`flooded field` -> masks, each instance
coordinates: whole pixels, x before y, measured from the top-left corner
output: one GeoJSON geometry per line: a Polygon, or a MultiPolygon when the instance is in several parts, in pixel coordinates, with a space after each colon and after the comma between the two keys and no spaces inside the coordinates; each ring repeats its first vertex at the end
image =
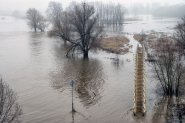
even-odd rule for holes
{"type": "MultiPolygon", "coordinates": [[[[18,19],[10,17],[5,17],[5,19],[0,21],[0,74],[5,81],[15,90],[18,96],[18,101],[22,108],[23,113],[20,119],[24,123],[71,123],[119,123],[156,122],[156,118],[155,116],[158,111],[154,109],[155,103],[160,101],[155,92],[156,83],[151,74],[150,65],[146,63],[146,74],[147,113],[144,118],[137,118],[133,117],[133,111],[134,83],[135,51],[138,43],[133,37],[133,33],[139,33],[143,30],[148,32],[153,30],[159,32],[171,33],[178,19],[172,18],[154,18],[150,16],[142,16],[136,21],[126,21],[123,27],[115,30],[111,30],[106,34],[124,35],[130,39],[130,44],[133,45],[129,53],[122,55],[111,54],[101,50],[89,52],[89,60],[83,60],[80,54],[72,59],[66,57],[66,47],[60,39],[48,37],[46,33],[34,33],[30,32],[26,24],[26,20],[18,19]],[[73,79],[76,80],[74,95],[74,105],[76,112],[75,114],[71,113],[71,87],[69,81],[73,79]]],[[[161,118],[161,122],[165,119],[161,118]]]]}

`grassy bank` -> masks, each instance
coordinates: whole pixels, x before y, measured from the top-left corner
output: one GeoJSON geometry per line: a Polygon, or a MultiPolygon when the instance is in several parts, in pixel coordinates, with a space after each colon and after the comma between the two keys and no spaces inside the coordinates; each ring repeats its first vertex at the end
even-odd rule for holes
{"type": "Polygon", "coordinates": [[[123,36],[120,37],[110,37],[104,38],[99,41],[97,45],[98,47],[99,48],[107,51],[112,53],[121,54],[127,54],[125,53],[129,52],[129,48],[133,47],[129,44],[129,39],[123,36]]]}

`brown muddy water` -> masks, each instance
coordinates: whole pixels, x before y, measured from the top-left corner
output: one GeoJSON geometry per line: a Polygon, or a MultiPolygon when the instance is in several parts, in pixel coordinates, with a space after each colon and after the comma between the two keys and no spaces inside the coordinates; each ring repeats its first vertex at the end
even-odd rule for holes
{"type": "MultiPolygon", "coordinates": [[[[18,31],[13,30],[16,26],[14,28],[0,32],[0,73],[4,80],[6,82],[14,89],[18,96],[18,101],[22,108],[23,112],[22,116],[20,118],[23,123],[100,123],[126,123],[151,122],[155,123],[156,119],[154,117],[157,111],[154,108],[155,104],[158,100],[155,92],[156,82],[151,78],[150,74],[151,72],[149,64],[146,64],[146,71],[147,75],[146,80],[147,104],[147,115],[143,118],[139,118],[133,117],[132,107],[133,109],[134,85],[134,66],[135,50],[138,43],[133,39],[132,35],[126,35],[130,40],[133,47],[130,52],[124,55],[116,55],[99,50],[95,52],[90,52],[89,56],[90,56],[89,60],[83,60],[79,54],[74,58],[70,59],[65,57],[66,50],[65,46],[59,38],[52,38],[43,33],[34,33],[26,31],[20,27],[18,31]],[[69,83],[71,79],[76,80],[74,95],[74,105],[76,112],[75,114],[71,113],[71,87],[69,83]]],[[[163,118],[161,118],[161,119],[163,123],[163,118]]]]}

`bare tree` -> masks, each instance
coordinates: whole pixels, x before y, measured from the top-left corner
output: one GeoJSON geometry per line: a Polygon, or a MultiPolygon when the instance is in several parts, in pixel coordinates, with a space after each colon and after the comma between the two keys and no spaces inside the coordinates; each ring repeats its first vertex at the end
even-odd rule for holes
{"type": "Polygon", "coordinates": [[[176,26],[176,38],[179,44],[179,46],[183,46],[182,47],[185,51],[185,17],[183,17],[181,22],[176,26]]]}
{"type": "Polygon", "coordinates": [[[44,32],[47,26],[48,26],[47,21],[42,15],[39,17],[38,27],[37,28],[42,32],[44,32]]]}
{"type": "Polygon", "coordinates": [[[53,1],[49,3],[47,11],[46,11],[48,18],[52,24],[54,29],[60,30],[61,26],[61,21],[63,9],[62,8],[62,4],[58,2],[53,2],[53,1]]]}
{"type": "Polygon", "coordinates": [[[179,47],[174,40],[172,41],[169,40],[165,38],[161,38],[158,41],[158,45],[157,43],[156,48],[154,56],[156,60],[157,61],[153,62],[153,67],[156,77],[159,81],[163,89],[165,95],[171,96],[174,95],[178,96],[179,94],[179,88],[182,83],[184,74],[185,74],[185,67],[183,61],[183,56],[181,55],[181,51],[179,47]]]}
{"type": "Polygon", "coordinates": [[[44,17],[43,17],[39,11],[34,8],[30,8],[30,10],[29,8],[26,14],[26,18],[28,19],[28,24],[32,30],[33,28],[36,33],[37,29],[42,30],[40,31],[44,31],[44,29],[45,29],[47,25],[46,26],[46,21],[44,17]]]}
{"type": "Polygon", "coordinates": [[[52,31],[51,29],[49,33],[51,37],[52,36],[58,36],[63,39],[66,44],[67,41],[71,41],[70,40],[73,35],[72,34],[72,26],[70,22],[71,19],[69,18],[71,18],[69,12],[67,11],[66,11],[62,12],[62,13],[60,21],[60,25],[59,23],[57,27],[53,26],[52,31]]]}
{"type": "Polygon", "coordinates": [[[68,12],[63,12],[63,19],[61,19],[60,24],[58,29],[53,30],[55,33],[56,34],[64,40],[69,42],[72,44],[68,51],[66,55],[68,56],[70,52],[74,53],[75,50],[79,50],[82,51],[84,58],[88,58],[88,53],[91,48],[93,43],[101,36],[102,29],[101,27],[97,25],[98,16],[95,13],[94,7],[84,2],[84,3],[75,5],[71,8],[70,8],[68,12]]]}
{"type": "MultiPolygon", "coordinates": [[[[69,37],[70,36],[69,25],[70,27],[69,22],[69,18],[68,13],[67,11],[63,11],[62,4],[58,2],[53,2],[53,1],[49,3],[48,7],[46,12],[49,20],[52,25],[52,28],[49,33],[52,36],[57,36],[62,37],[59,35],[63,35],[60,33],[63,32],[63,34],[65,37],[69,37]]],[[[66,44],[66,40],[64,40],[65,42],[66,44]]]]}
{"type": "Polygon", "coordinates": [[[12,89],[10,89],[8,85],[2,82],[2,78],[0,81],[0,123],[15,123],[19,122],[19,119],[18,119],[21,114],[22,111],[18,103],[17,104],[17,99],[15,94],[12,89]]]}
{"type": "Polygon", "coordinates": [[[61,32],[63,33],[64,37],[65,37],[67,38],[63,38],[66,43],[66,39],[70,39],[71,35],[72,37],[72,31],[71,33],[72,27],[72,26],[69,21],[70,21],[70,17],[69,12],[65,11],[64,11],[62,15],[61,26],[61,32]]]}
{"type": "Polygon", "coordinates": [[[76,5],[72,11],[71,14],[71,24],[73,28],[73,30],[76,35],[76,38],[73,42],[72,40],[70,41],[73,45],[71,49],[79,48],[83,53],[84,58],[88,58],[88,53],[90,49],[91,48],[93,43],[101,36],[102,28],[99,26],[97,24],[98,17],[95,13],[94,7],[84,2],[84,3],[76,5]]]}

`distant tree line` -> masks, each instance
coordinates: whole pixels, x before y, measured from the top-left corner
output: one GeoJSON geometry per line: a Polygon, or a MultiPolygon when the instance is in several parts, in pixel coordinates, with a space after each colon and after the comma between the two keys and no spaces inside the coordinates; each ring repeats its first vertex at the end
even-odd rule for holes
{"type": "Polygon", "coordinates": [[[96,11],[97,12],[99,16],[99,20],[101,24],[123,24],[124,18],[124,17],[126,10],[121,4],[105,4],[100,2],[96,2],[94,3],[93,3],[95,7],[96,11]]]}

